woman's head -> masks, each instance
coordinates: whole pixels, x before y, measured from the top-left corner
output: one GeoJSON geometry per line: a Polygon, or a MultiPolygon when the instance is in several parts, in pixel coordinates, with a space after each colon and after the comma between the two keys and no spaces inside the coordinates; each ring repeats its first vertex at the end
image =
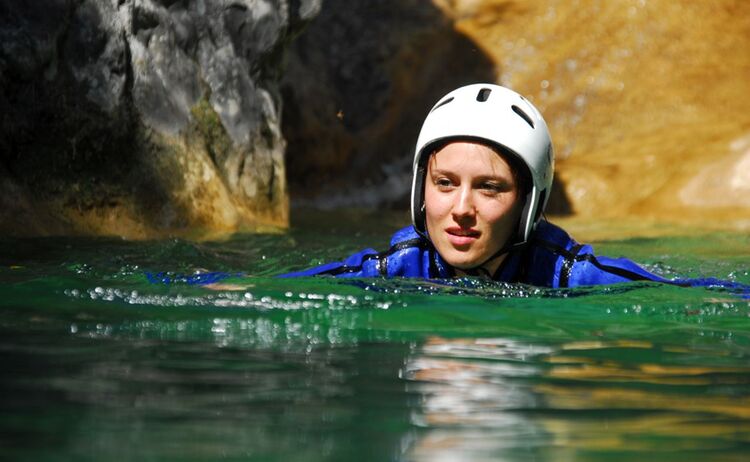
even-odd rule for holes
{"type": "Polygon", "coordinates": [[[415,229],[433,242],[441,256],[452,266],[463,269],[475,268],[515,245],[521,245],[527,241],[544,208],[552,182],[553,158],[550,136],[545,123],[538,111],[522,96],[506,88],[490,84],[476,84],[457,89],[442,98],[432,109],[425,120],[416,146],[412,192],[412,217],[415,229]]]}
{"type": "Polygon", "coordinates": [[[470,270],[485,263],[498,253],[513,236],[517,228],[521,212],[522,185],[510,162],[491,147],[476,142],[464,141],[455,141],[447,144],[430,156],[428,161],[424,195],[425,205],[425,226],[433,244],[443,258],[454,267],[463,270],[470,270]]]}

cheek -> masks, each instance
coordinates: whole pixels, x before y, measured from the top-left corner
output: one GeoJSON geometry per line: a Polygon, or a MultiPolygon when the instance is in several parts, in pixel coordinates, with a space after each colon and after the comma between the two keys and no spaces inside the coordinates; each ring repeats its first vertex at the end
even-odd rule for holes
{"type": "Polygon", "coordinates": [[[517,194],[504,195],[500,198],[488,198],[482,197],[476,201],[478,212],[486,222],[492,224],[509,221],[515,218],[519,213],[520,207],[517,194]]]}
{"type": "Polygon", "coordinates": [[[445,201],[430,184],[425,187],[425,213],[428,221],[432,220],[444,214],[445,205],[445,201]]]}
{"type": "Polygon", "coordinates": [[[504,201],[499,204],[495,203],[494,207],[488,208],[488,212],[487,217],[488,221],[498,226],[510,223],[514,223],[519,219],[521,207],[517,198],[508,198],[508,200],[504,201]]]}

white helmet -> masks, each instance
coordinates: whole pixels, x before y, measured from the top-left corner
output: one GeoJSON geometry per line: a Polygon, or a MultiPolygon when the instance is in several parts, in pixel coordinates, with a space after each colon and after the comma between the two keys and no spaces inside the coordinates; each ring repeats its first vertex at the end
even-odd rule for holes
{"type": "Polygon", "coordinates": [[[431,109],[422,126],[415,149],[411,202],[413,224],[418,233],[427,238],[424,204],[424,192],[427,164],[430,155],[447,142],[458,139],[479,141],[514,157],[529,170],[525,172],[532,184],[526,196],[517,232],[504,247],[523,244],[527,242],[547,203],[553,179],[554,159],[550,135],[546,124],[539,111],[521,95],[507,88],[492,84],[472,84],[457,89],[447,94],[431,109]]]}

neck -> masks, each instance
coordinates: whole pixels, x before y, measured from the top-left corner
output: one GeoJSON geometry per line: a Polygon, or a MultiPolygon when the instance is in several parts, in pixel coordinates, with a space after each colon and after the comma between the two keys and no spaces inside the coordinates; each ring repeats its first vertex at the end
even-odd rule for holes
{"type": "Polygon", "coordinates": [[[508,256],[508,251],[487,261],[478,267],[469,269],[453,268],[457,277],[471,276],[475,276],[477,275],[492,278],[500,266],[508,256]]]}

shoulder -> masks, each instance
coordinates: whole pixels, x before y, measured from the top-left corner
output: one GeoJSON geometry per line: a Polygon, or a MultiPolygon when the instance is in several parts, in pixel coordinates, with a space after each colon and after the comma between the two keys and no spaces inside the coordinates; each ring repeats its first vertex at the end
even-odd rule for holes
{"type": "Polygon", "coordinates": [[[524,251],[518,277],[519,281],[537,286],[550,287],[564,287],[566,283],[564,279],[560,282],[560,277],[563,272],[566,262],[572,262],[575,257],[574,253],[578,245],[565,230],[543,219],[537,225],[524,251]]]}
{"type": "Polygon", "coordinates": [[[386,273],[387,276],[421,277],[428,278],[432,275],[444,275],[445,271],[430,242],[424,237],[417,233],[413,226],[407,226],[395,232],[390,241],[390,248],[384,253],[386,273]]]}
{"type": "Polygon", "coordinates": [[[540,220],[532,235],[532,244],[536,244],[548,247],[556,248],[559,250],[569,250],[578,245],[578,244],[564,229],[545,220],[540,220]]]}
{"type": "Polygon", "coordinates": [[[572,287],[584,285],[596,285],[635,281],[655,281],[664,282],[664,279],[645,270],[637,264],[626,258],[612,258],[604,256],[596,256],[591,245],[577,243],[564,229],[542,220],[535,231],[531,255],[532,265],[541,266],[536,277],[551,287],[572,287]]]}
{"type": "Polygon", "coordinates": [[[416,246],[422,245],[422,243],[427,241],[420,235],[419,235],[413,226],[410,225],[400,229],[393,234],[390,240],[390,246],[392,247],[398,245],[404,245],[404,243],[413,244],[416,246]]]}
{"type": "Polygon", "coordinates": [[[366,249],[350,256],[343,261],[328,263],[311,269],[283,275],[280,277],[290,277],[324,275],[339,277],[375,277],[380,276],[391,277],[395,276],[410,277],[430,277],[431,269],[440,263],[432,263],[438,258],[430,258],[434,253],[429,242],[415,231],[413,227],[409,226],[395,232],[391,238],[389,248],[382,252],[377,252],[372,249],[366,249]]]}

